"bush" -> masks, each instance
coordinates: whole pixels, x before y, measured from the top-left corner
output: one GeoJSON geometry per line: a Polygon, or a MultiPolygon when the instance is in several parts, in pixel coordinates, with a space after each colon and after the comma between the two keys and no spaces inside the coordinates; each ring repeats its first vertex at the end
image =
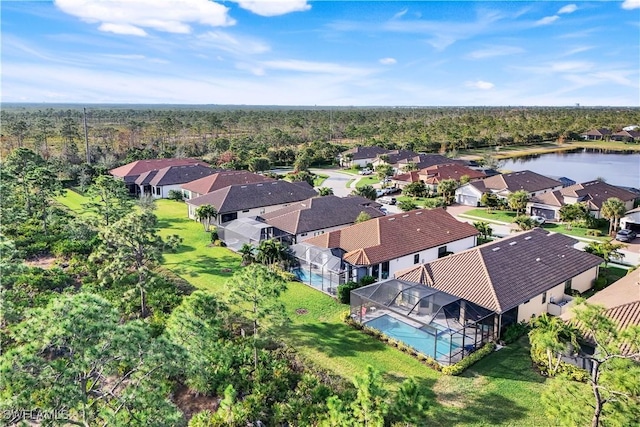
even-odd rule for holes
{"type": "Polygon", "coordinates": [[[219,240],[219,234],[217,228],[211,230],[210,235],[211,243],[214,243],[219,240]]]}
{"type": "Polygon", "coordinates": [[[374,283],[378,280],[372,276],[364,276],[360,279],[359,284],[358,288],[359,287],[361,287],[369,285],[374,283]]]}
{"type": "Polygon", "coordinates": [[[503,341],[507,344],[513,343],[528,332],[530,328],[529,324],[526,322],[515,323],[510,325],[506,327],[504,332],[501,337],[503,341]]]}
{"type": "Polygon", "coordinates": [[[170,200],[178,201],[182,201],[184,200],[184,196],[182,192],[183,191],[175,190],[170,190],[168,193],[167,198],[170,200]]]}
{"type": "Polygon", "coordinates": [[[358,288],[361,286],[355,282],[348,282],[343,284],[342,284],[337,287],[337,297],[338,301],[344,304],[350,304],[350,291],[358,288]]]}
{"type": "Polygon", "coordinates": [[[597,237],[602,235],[602,233],[600,230],[594,229],[589,229],[586,231],[586,235],[589,236],[593,236],[597,237]]]}
{"type": "Polygon", "coordinates": [[[603,289],[607,286],[607,281],[606,277],[602,276],[601,276],[594,280],[594,286],[593,286],[596,291],[599,291],[603,289]]]}
{"type": "Polygon", "coordinates": [[[459,362],[453,365],[443,367],[442,372],[446,375],[458,375],[471,366],[486,356],[494,351],[496,347],[495,343],[491,342],[486,344],[481,348],[468,356],[464,358],[459,362]]]}

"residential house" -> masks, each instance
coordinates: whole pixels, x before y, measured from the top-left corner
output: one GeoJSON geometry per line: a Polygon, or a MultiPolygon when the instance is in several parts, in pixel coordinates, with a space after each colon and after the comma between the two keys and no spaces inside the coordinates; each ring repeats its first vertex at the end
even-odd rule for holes
{"type": "Polygon", "coordinates": [[[307,239],[303,245],[327,249],[341,257],[347,281],[357,281],[366,276],[372,276],[377,280],[385,279],[392,276],[398,271],[415,264],[421,263],[476,246],[478,231],[470,224],[459,222],[442,208],[430,210],[422,209],[373,219],[307,239]]]}
{"type": "Polygon", "coordinates": [[[399,171],[405,171],[410,166],[416,170],[419,170],[431,167],[436,165],[453,164],[458,164],[467,166],[466,162],[461,160],[453,159],[437,154],[419,154],[417,155],[398,160],[393,166],[399,171]]]}
{"type": "Polygon", "coordinates": [[[423,182],[430,190],[436,191],[439,183],[443,180],[452,179],[459,182],[462,176],[466,176],[472,181],[487,177],[483,172],[475,170],[458,163],[449,163],[447,164],[440,164],[427,167],[418,171],[413,171],[393,176],[390,181],[398,187],[402,188],[410,183],[417,182],[423,182]]]}
{"type": "Polygon", "coordinates": [[[611,134],[610,138],[615,141],[632,142],[636,142],[640,141],[640,131],[634,130],[623,130],[618,132],[611,134]]]}
{"type": "Polygon", "coordinates": [[[610,138],[612,134],[611,130],[605,128],[601,128],[599,129],[593,129],[589,131],[582,134],[581,135],[583,139],[588,140],[603,140],[608,139],[610,138]]]}
{"type": "Polygon", "coordinates": [[[470,206],[479,206],[481,197],[485,193],[494,193],[499,197],[505,199],[512,193],[523,189],[531,197],[561,189],[563,184],[558,181],[531,171],[526,170],[524,171],[514,172],[492,176],[460,186],[455,193],[457,203],[470,206]]]}
{"type": "Polygon", "coordinates": [[[217,170],[214,174],[182,184],[181,188],[187,199],[195,198],[232,185],[257,183],[262,182],[271,182],[275,181],[274,179],[258,174],[242,170],[217,170]]]}
{"type": "Polygon", "coordinates": [[[598,275],[601,258],[575,248],[577,240],[560,233],[551,233],[540,228],[536,228],[417,266],[396,274],[397,279],[422,284],[464,299],[494,312],[498,315],[499,326],[495,330],[496,335],[500,328],[515,322],[527,321],[543,313],[559,315],[572,299],[572,292],[584,292],[590,289],[598,275]]]}
{"type": "Polygon", "coordinates": [[[357,166],[361,168],[372,162],[380,155],[388,153],[391,150],[376,146],[358,146],[345,151],[339,154],[338,158],[340,166],[347,167],[357,166]]]}
{"type": "Polygon", "coordinates": [[[625,216],[620,219],[620,225],[621,229],[630,229],[640,233],[640,207],[632,209],[626,212],[625,216]]]}
{"type": "Polygon", "coordinates": [[[410,150],[390,150],[386,153],[380,155],[371,162],[374,168],[380,165],[390,165],[397,169],[400,162],[406,159],[412,158],[416,158],[419,154],[410,150]]]}
{"type": "Polygon", "coordinates": [[[562,234],[550,234],[540,228],[460,252],[398,272],[395,279],[377,283],[351,291],[351,315],[354,320],[383,333],[446,365],[458,362],[489,341],[495,341],[505,326],[520,321],[527,321],[534,316],[568,307],[572,298],[569,294],[574,290],[582,292],[590,288],[598,273],[601,258],[573,248],[577,241],[562,234]]]}
{"type": "Polygon", "coordinates": [[[153,170],[143,173],[135,180],[135,184],[139,187],[139,194],[150,195],[154,198],[167,198],[171,190],[182,193],[181,184],[214,174],[216,171],[207,165],[198,163],[188,165],[170,166],[157,170],[153,170]]]}
{"type": "Polygon", "coordinates": [[[189,218],[196,219],[195,211],[198,207],[204,205],[213,205],[218,212],[217,223],[221,224],[245,217],[254,217],[285,207],[290,204],[308,199],[317,195],[316,191],[306,182],[299,182],[293,183],[285,181],[273,181],[256,183],[231,185],[204,195],[187,200],[189,218]]]}
{"type": "Polygon", "coordinates": [[[549,220],[560,220],[559,210],[566,204],[585,203],[591,215],[600,219],[600,211],[604,202],[608,199],[614,197],[622,200],[625,204],[627,210],[631,210],[637,197],[635,193],[607,183],[599,180],[594,180],[588,182],[572,185],[550,193],[545,193],[537,195],[531,198],[527,206],[527,211],[534,215],[541,216],[549,220]]]}
{"type": "Polygon", "coordinates": [[[197,159],[189,158],[183,158],[179,159],[175,158],[169,158],[165,159],[154,159],[138,160],[110,170],[109,173],[115,177],[122,179],[128,188],[131,194],[140,194],[140,188],[135,182],[140,175],[150,171],[156,171],[171,166],[178,166],[198,164],[205,166],[209,166],[208,164],[197,159]]]}

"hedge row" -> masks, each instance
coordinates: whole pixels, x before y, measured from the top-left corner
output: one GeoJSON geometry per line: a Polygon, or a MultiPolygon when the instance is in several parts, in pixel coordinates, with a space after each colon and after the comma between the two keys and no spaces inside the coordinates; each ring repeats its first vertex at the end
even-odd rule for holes
{"type": "Polygon", "coordinates": [[[446,375],[458,375],[462,373],[466,369],[494,351],[496,347],[495,343],[489,342],[481,348],[470,355],[464,358],[459,362],[450,366],[446,366],[442,368],[442,372],[446,375]]]}

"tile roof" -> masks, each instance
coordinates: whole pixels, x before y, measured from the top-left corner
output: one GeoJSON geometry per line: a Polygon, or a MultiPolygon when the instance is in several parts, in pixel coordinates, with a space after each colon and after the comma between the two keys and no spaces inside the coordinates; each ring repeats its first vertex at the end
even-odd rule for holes
{"type": "Polygon", "coordinates": [[[415,253],[431,248],[442,246],[455,241],[478,235],[478,231],[469,224],[458,221],[443,209],[439,208],[430,210],[423,209],[376,218],[306,240],[307,244],[328,248],[339,248],[347,253],[342,258],[347,262],[357,265],[363,261],[367,265],[374,264],[415,253]]]}
{"type": "Polygon", "coordinates": [[[604,128],[599,128],[601,129],[593,129],[589,131],[582,134],[583,135],[594,136],[598,136],[611,135],[612,131],[608,129],[604,128]]]}
{"type": "Polygon", "coordinates": [[[471,179],[478,179],[486,177],[486,176],[483,172],[471,169],[461,164],[451,163],[446,164],[440,164],[431,166],[420,170],[421,175],[425,176],[424,183],[431,184],[436,184],[443,180],[452,179],[459,182],[461,177],[466,175],[471,179]]]}
{"type": "Polygon", "coordinates": [[[624,202],[637,199],[637,195],[634,193],[612,185],[602,181],[595,180],[587,182],[573,185],[559,190],[563,196],[574,197],[578,198],[582,201],[584,201],[598,209],[601,209],[603,202],[612,197],[616,197],[624,202]]]}
{"type": "Polygon", "coordinates": [[[275,179],[247,171],[239,170],[220,170],[211,175],[185,183],[181,187],[182,189],[203,195],[226,187],[230,185],[255,183],[262,182],[271,182],[275,179]]]}
{"type": "Polygon", "coordinates": [[[261,215],[261,218],[274,227],[292,234],[297,234],[354,223],[360,213],[365,212],[372,218],[383,217],[384,213],[378,209],[381,205],[368,199],[357,196],[339,197],[333,195],[329,196],[316,197],[261,215]]]}
{"type": "Polygon", "coordinates": [[[532,203],[537,203],[552,206],[560,207],[564,206],[564,199],[560,190],[556,190],[556,191],[544,193],[536,196],[531,197],[529,201],[532,203]]]}
{"type": "Polygon", "coordinates": [[[342,156],[346,156],[348,154],[352,154],[352,159],[354,160],[373,159],[379,155],[388,153],[390,150],[377,146],[361,146],[359,147],[355,147],[348,150],[341,152],[342,156]]]}
{"type": "Polygon", "coordinates": [[[163,186],[181,184],[192,181],[218,172],[207,165],[199,164],[194,164],[175,166],[169,166],[164,168],[143,173],[135,180],[135,184],[142,185],[163,186]]]}
{"type": "Polygon", "coordinates": [[[487,189],[496,191],[507,190],[513,192],[520,190],[524,190],[528,192],[534,192],[563,185],[558,181],[528,170],[521,171],[497,175],[486,178],[482,181],[487,189]]]}
{"type": "Polygon", "coordinates": [[[396,279],[418,282],[472,302],[498,313],[503,313],[548,290],[584,272],[601,264],[601,258],[574,248],[576,240],[562,234],[551,233],[539,228],[486,244],[396,273],[396,279]]]}
{"type": "Polygon", "coordinates": [[[393,165],[405,159],[416,158],[419,154],[410,150],[392,150],[382,154],[388,157],[387,163],[393,165]]]}
{"type": "Polygon", "coordinates": [[[418,169],[421,169],[437,165],[444,164],[460,164],[464,166],[465,162],[461,160],[453,159],[437,154],[419,154],[401,159],[396,162],[402,164],[407,164],[412,163],[416,165],[418,169]]]}
{"type": "Polygon", "coordinates": [[[298,202],[313,197],[317,195],[316,191],[306,183],[292,183],[285,181],[272,181],[274,182],[254,183],[243,185],[232,185],[186,201],[186,203],[195,206],[199,206],[207,204],[213,205],[217,209],[220,214],[235,212],[250,209],[277,205],[281,204],[298,202]]]}
{"type": "Polygon", "coordinates": [[[165,159],[154,159],[138,160],[110,170],[110,174],[117,177],[124,178],[126,182],[133,182],[140,175],[146,172],[154,170],[159,170],[169,166],[178,166],[192,164],[199,164],[209,166],[208,164],[197,159],[189,158],[167,158],[165,159]]]}

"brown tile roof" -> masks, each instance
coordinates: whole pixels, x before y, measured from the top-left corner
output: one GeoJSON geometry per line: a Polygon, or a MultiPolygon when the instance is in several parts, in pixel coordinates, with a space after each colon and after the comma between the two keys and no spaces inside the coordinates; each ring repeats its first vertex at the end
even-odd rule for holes
{"type": "Polygon", "coordinates": [[[545,204],[551,206],[561,207],[564,206],[564,199],[560,190],[556,190],[556,191],[544,193],[533,197],[529,201],[533,203],[545,204]]]}
{"type": "Polygon", "coordinates": [[[631,192],[599,180],[595,180],[587,182],[573,185],[559,190],[563,196],[575,197],[580,199],[580,201],[584,201],[591,205],[597,209],[601,209],[603,202],[610,198],[615,197],[625,202],[636,199],[637,195],[631,192]]]}
{"type": "Polygon", "coordinates": [[[472,302],[498,313],[503,313],[579,274],[601,264],[601,258],[574,248],[576,240],[562,234],[549,233],[542,229],[538,228],[483,245],[396,273],[396,279],[418,282],[472,302]]]}
{"type": "Polygon", "coordinates": [[[117,177],[124,178],[126,182],[133,182],[140,175],[146,172],[154,170],[159,170],[169,166],[179,166],[191,164],[199,164],[209,166],[208,164],[197,159],[189,158],[168,158],[166,159],[156,159],[138,160],[110,170],[110,174],[117,177]]]}
{"type": "Polygon", "coordinates": [[[182,185],[181,188],[202,195],[221,189],[230,185],[257,183],[260,182],[271,182],[275,180],[273,179],[262,175],[240,170],[222,170],[212,175],[188,182],[182,185]]]}
{"type": "Polygon", "coordinates": [[[461,177],[466,175],[471,179],[478,179],[486,177],[486,176],[483,172],[471,169],[463,165],[454,163],[444,164],[434,165],[420,170],[420,174],[425,177],[422,179],[428,184],[437,184],[443,180],[450,179],[457,181],[459,181],[461,177]]]}
{"type": "Polygon", "coordinates": [[[582,135],[593,136],[600,136],[611,135],[611,130],[605,128],[602,128],[598,129],[593,129],[589,131],[582,134],[582,135]]]}
{"type": "Polygon", "coordinates": [[[388,153],[390,150],[381,147],[375,146],[366,146],[364,147],[355,147],[345,151],[341,153],[343,157],[348,154],[352,154],[352,159],[354,160],[373,159],[379,155],[388,153]]]}
{"type": "Polygon", "coordinates": [[[292,183],[285,181],[272,181],[274,182],[254,183],[243,185],[232,185],[189,200],[185,203],[195,206],[199,206],[207,204],[213,205],[221,214],[236,212],[249,209],[271,206],[288,203],[298,202],[313,197],[317,195],[316,191],[306,183],[292,183]]]}
{"type": "Polygon", "coordinates": [[[399,181],[408,183],[419,182],[421,179],[420,172],[418,171],[410,171],[410,172],[399,174],[392,177],[391,179],[395,181],[399,181]]]}
{"type": "Polygon", "coordinates": [[[382,154],[388,156],[388,164],[393,165],[401,161],[406,159],[415,158],[419,156],[419,154],[410,150],[392,150],[382,154]]]}
{"type": "Polygon", "coordinates": [[[505,174],[501,174],[489,177],[482,181],[487,189],[490,189],[495,191],[506,190],[513,192],[520,190],[524,190],[528,192],[534,192],[555,187],[562,186],[562,183],[558,181],[528,170],[515,172],[505,174]]]}
{"type": "Polygon", "coordinates": [[[344,260],[350,263],[368,262],[366,265],[374,264],[447,244],[462,239],[478,235],[478,231],[469,224],[458,221],[443,209],[439,208],[430,210],[422,209],[373,219],[309,239],[305,243],[327,248],[339,248],[345,251],[344,260]]]}
{"type": "Polygon", "coordinates": [[[398,163],[407,164],[412,163],[416,165],[418,169],[422,169],[433,166],[437,165],[446,164],[460,164],[464,165],[465,161],[453,159],[437,154],[419,154],[414,156],[408,157],[398,160],[397,164],[398,163]]]}
{"type": "Polygon", "coordinates": [[[150,171],[142,174],[135,180],[135,183],[139,185],[145,185],[149,184],[155,186],[161,186],[181,184],[192,181],[196,179],[216,173],[216,171],[207,165],[199,164],[193,164],[177,166],[170,166],[157,170],[150,171]]]}
{"type": "Polygon", "coordinates": [[[316,197],[294,204],[272,212],[261,215],[261,218],[274,227],[292,234],[296,234],[354,223],[360,213],[365,212],[372,218],[384,216],[383,212],[376,208],[381,206],[380,204],[359,196],[350,196],[342,198],[332,195],[333,196],[316,197]]]}

